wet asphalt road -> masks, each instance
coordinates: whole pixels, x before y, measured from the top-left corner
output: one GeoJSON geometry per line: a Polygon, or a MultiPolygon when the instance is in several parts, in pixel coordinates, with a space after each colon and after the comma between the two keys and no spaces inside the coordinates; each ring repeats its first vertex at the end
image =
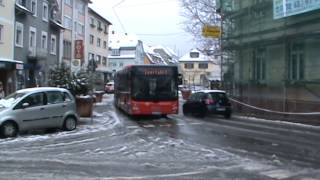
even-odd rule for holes
{"type": "Polygon", "coordinates": [[[212,116],[201,119],[186,117],[181,114],[162,118],[155,117],[140,119],[133,119],[116,110],[112,103],[113,95],[105,95],[102,103],[96,104],[94,120],[82,118],[76,131],[68,132],[58,131],[50,133],[34,132],[23,134],[13,139],[0,139],[0,179],[220,179],[237,179],[241,180],[260,179],[300,179],[305,180],[320,179],[320,161],[319,154],[320,144],[319,139],[320,131],[319,127],[306,126],[287,123],[240,117],[236,117],[226,120],[219,116],[212,116]]]}

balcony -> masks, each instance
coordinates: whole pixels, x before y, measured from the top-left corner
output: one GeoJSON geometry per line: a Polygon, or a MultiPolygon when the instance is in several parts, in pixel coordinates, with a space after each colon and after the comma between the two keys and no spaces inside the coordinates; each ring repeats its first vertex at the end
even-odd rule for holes
{"type": "Polygon", "coordinates": [[[45,59],[47,57],[48,53],[48,49],[44,49],[40,48],[36,50],[36,57],[39,59],[45,59]]]}
{"type": "Polygon", "coordinates": [[[58,21],[54,19],[50,18],[50,24],[53,28],[61,30],[65,29],[63,25],[58,21]]]}
{"type": "Polygon", "coordinates": [[[29,55],[27,55],[29,59],[36,59],[36,48],[32,47],[29,47],[28,54],[29,55]]]}
{"type": "Polygon", "coordinates": [[[28,14],[30,15],[34,14],[26,7],[26,4],[21,4],[17,2],[16,1],[15,6],[16,11],[15,11],[17,15],[28,15],[28,14]]]}
{"type": "Polygon", "coordinates": [[[37,48],[39,49],[35,48],[32,47],[31,49],[29,46],[28,55],[27,54],[28,58],[28,59],[33,60],[42,59],[46,59],[46,58],[48,54],[48,50],[47,49],[37,48]]]}

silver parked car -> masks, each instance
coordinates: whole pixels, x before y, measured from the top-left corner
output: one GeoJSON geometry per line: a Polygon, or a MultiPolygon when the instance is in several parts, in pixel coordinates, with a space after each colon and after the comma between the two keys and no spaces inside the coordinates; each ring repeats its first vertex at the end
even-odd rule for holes
{"type": "Polygon", "coordinates": [[[12,94],[0,100],[0,132],[3,137],[15,137],[19,132],[28,130],[43,129],[60,128],[64,130],[69,131],[76,129],[77,123],[79,117],[76,111],[75,99],[71,93],[66,89],[50,87],[41,87],[37,88],[31,88],[19,90],[12,94]]]}

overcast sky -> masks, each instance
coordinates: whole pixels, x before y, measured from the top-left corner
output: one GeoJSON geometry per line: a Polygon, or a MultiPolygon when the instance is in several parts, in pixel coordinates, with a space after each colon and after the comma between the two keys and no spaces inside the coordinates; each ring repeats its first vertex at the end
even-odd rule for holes
{"type": "Polygon", "coordinates": [[[195,46],[192,40],[192,36],[183,30],[183,25],[184,17],[181,16],[180,0],[92,0],[93,3],[89,6],[108,20],[113,24],[110,29],[115,31],[117,33],[122,33],[126,32],[130,34],[136,34],[144,44],[153,46],[162,45],[170,48],[175,51],[178,55],[182,56],[195,46]]]}

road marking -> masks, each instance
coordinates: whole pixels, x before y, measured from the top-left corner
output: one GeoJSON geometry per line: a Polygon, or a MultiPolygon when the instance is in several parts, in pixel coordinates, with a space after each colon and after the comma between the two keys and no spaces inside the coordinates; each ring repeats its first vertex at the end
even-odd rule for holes
{"type": "Polygon", "coordinates": [[[172,125],[170,124],[161,124],[160,127],[172,127],[172,125]]]}
{"type": "Polygon", "coordinates": [[[164,178],[179,178],[185,176],[194,176],[198,175],[205,174],[214,170],[217,169],[216,167],[214,168],[209,168],[201,170],[202,169],[191,172],[185,172],[169,174],[150,175],[140,176],[127,176],[117,177],[113,177],[101,178],[104,180],[112,180],[116,179],[121,180],[143,180],[147,179],[164,178]]]}
{"type": "Polygon", "coordinates": [[[191,125],[202,125],[202,123],[188,123],[191,125]]]}
{"type": "Polygon", "coordinates": [[[260,174],[267,176],[271,178],[274,178],[279,180],[283,179],[286,179],[293,176],[294,174],[291,172],[287,170],[281,169],[277,169],[275,170],[265,171],[260,174]]]}
{"type": "Polygon", "coordinates": [[[150,124],[148,125],[141,125],[145,128],[153,128],[157,126],[150,124]]]}
{"type": "Polygon", "coordinates": [[[128,129],[137,129],[139,127],[137,126],[127,126],[128,129]]]}

